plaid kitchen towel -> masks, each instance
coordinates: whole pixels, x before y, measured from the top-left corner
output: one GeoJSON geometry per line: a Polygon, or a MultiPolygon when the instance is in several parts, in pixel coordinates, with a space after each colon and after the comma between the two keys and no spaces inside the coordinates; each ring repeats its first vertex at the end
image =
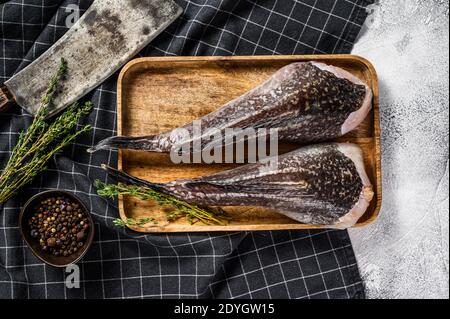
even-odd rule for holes
{"type": "MultiPolygon", "coordinates": [[[[143,235],[115,227],[112,222],[118,215],[117,203],[111,202],[97,196],[92,184],[95,179],[108,180],[99,166],[103,163],[116,164],[116,152],[100,152],[93,155],[87,154],[85,150],[101,140],[115,134],[116,120],[116,73],[86,97],[95,103],[95,110],[81,124],[90,123],[93,127],[92,132],[80,138],[53,161],[48,170],[11,200],[0,208],[0,298],[140,298],[144,297],[201,298],[364,298],[364,290],[349,237],[346,231],[317,230],[313,231],[247,232],[201,234],[143,235]],[[81,289],[67,289],[64,283],[65,271],[45,265],[33,256],[22,240],[17,226],[20,207],[34,193],[53,188],[69,190],[80,196],[89,207],[95,220],[96,236],[93,245],[83,260],[79,263],[81,275],[81,289]]],[[[349,53],[367,15],[365,7],[373,1],[353,0],[177,0],[184,9],[184,14],[146,48],[139,55],[235,55],[349,53]]],[[[86,0],[14,0],[0,2],[0,82],[4,81],[23,68],[45,51],[67,31],[66,21],[75,5],[79,7],[82,14],[93,1],[86,0]]],[[[31,117],[17,106],[5,114],[0,115],[0,168],[5,164],[20,132],[30,124],[31,117]]]]}

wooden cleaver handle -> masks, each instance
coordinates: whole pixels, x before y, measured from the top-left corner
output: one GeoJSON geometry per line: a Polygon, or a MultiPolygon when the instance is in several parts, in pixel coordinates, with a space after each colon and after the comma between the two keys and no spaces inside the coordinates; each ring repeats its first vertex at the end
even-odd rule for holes
{"type": "Polygon", "coordinates": [[[5,85],[1,84],[0,87],[0,112],[4,111],[5,110],[11,105],[14,103],[14,98],[12,94],[10,93],[8,89],[5,85]]]}

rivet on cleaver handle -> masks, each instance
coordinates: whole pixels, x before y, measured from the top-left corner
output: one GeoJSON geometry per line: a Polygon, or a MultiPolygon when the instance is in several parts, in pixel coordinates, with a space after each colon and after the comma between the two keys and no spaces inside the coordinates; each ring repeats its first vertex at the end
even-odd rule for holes
{"type": "Polygon", "coordinates": [[[0,112],[7,109],[14,101],[14,98],[9,91],[9,90],[4,84],[0,85],[0,112]]]}
{"type": "Polygon", "coordinates": [[[49,117],[82,97],[109,77],[142,49],[178,17],[182,13],[182,9],[171,0],[96,0],[75,25],[45,53],[32,63],[14,76],[5,83],[9,95],[0,98],[7,100],[14,96],[15,102],[34,115],[39,107],[41,97],[47,86],[50,79],[58,67],[62,57],[67,60],[69,69],[66,79],[63,81],[61,89],[49,111],[49,117]]]}

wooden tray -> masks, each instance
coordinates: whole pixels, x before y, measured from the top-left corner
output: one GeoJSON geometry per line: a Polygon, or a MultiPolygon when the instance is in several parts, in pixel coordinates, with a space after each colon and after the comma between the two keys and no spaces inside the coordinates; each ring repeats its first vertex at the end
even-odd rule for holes
{"type": "MultiPolygon", "coordinates": [[[[357,226],[367,225],[377,217],[381,204],[380,128],[379,121],[378,84],[376,72],[371,64],[365,59],[350,55],[318,55],[314,56],[263,56],[241,57],[153,57],[136,59],[130,62],[123,68],[118,81],[118,135],[133,136],[155,134],[181,126],[210,112],[258,85],[282,67],[293,62],[314,60],[344,68],[362,79],[372,88],[374,95],[373,110],[362,125],[355,131],[337,140],[359,144],[363,150],[367,172],[374,186],[375,197],[366,213],[359,221],[357,226]]],[[[129,197],[119,198],[120,215],[122,219],[152,217],[158,220],[158,225],[149,224],[144,227],[130,227],[136,231],[145,232],[249,231],[322,228],[321,226],[298,223],[280,214],[256,207],[240,207],[224,208],[232,216],[232,222],[226,226],[191,225],[184,219],[170,223],[166,222],[164,210],[154,204],[129,197]]],[[[170,162],[169,155],[127,150],[119,152],[119,168],[138,177],[157,182],[165,182],[182,178],[190,178],[213,173],[234,167],[231,165],[176,165],[170,162]]]]}

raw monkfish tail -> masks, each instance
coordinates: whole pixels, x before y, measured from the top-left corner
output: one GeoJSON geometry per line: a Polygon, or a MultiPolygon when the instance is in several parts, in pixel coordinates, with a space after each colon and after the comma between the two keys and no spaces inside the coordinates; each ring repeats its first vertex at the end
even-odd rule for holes
{"type": "Polygon", "coordinates": [[[323,142],[339,137],[353,130],[360,125],[372,108],[372,92],[368,85],[352,74],[340,68],[316,62],[293,63],[282,68],[259,86],[231,101],[215,111],[199,119],[202,129],[200,136],[192,136],[194,122],[187,124],[181,128],[191,136],[178,136],[172,131],[161,134],[157,136],[128,138],[121,137],[106,139],[90,151],[106,148],[125,148],[159,152],[170,152],[174,145],[192,144],[197,140],[201,139],[202,151],[206,146],[225,145],[225,129],[266,129],[278,133],[278,139],[282,141],[300,143],[323,142]],[[203,142],[210,139],[209,133],[212,129],[220,132],[220,137],[210,142],[203,142]]]}
{"type": "Polygon", "coordinates": [[[257,206],[272,209],[302,223],[322,225],[332,228],[344,229],[353,226],[366,211],[373,197],[372,185],[365,171],[361,149],[357,145],[332,143],[315,145],[302,148],[277,158],[277,166],[272,167],[265,163],[249,164],[230,170],[207,176],[185,180],[179,180],[164,184],[154,184],[134,178],[124,173],[109,168],[107,172],[126,182],[151,187],[185,201],[204,206],[257,206]]]}
{"type": "Polygon", "coordinates": [[[353,226],[366,211],[373,197],[372,185],[365,171],[361,149],[357,145],[332,143],[308,146],[278,157],[278,166],[272,169],[266,164],[261,163],[245,165],[235,169],[190,180],[178,180],[164,185],[165,192],[181,199],[203,205],[216,206],[258,206],[272,209],[302,223],[325,225],[331,228],[347,228],[353,226]]]}

